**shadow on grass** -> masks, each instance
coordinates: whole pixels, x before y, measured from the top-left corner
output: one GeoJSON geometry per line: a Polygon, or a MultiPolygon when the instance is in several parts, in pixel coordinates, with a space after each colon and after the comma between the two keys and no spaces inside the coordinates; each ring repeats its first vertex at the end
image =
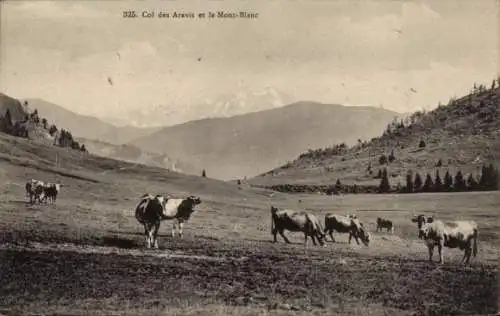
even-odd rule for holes
{"type": "Polygon", "coordinates": [[[137,241],[129,239],[117,237],[113,237],[105,236],[100,238],[97,242],[100,246],[104,246],[115,247],[124,249],[128,249],[139,248],[141,245],[137,241]]]}

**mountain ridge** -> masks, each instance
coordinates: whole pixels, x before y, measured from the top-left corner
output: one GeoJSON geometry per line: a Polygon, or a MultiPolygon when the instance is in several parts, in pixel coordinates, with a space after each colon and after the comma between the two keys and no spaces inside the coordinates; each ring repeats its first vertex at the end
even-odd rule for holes
{"type": "Polygon", "coordinates": [[[207,171],[208,176],[228,180],[250,176],[287,161],[304,150],[318,145],[325,146],[340,141],[354,142],[359,138],[371,137],[379,133],[387,123],[399,114],[393,111],[368,107],[348,107],[338,104],[333,105],[316,102],[300,101],[281,107],[224,118],[205,118],[163,128],[153,133],[137,139],[129,143],[148,151],[161,151],[175,158],[207,171]],[[355,132],[345,132],[350,129],[355,132]]]}
{"type": "Polygon", "coordinates": [[[94,116],[79,114],[54,103],[37,98],[22,99],[27,101],[30,108],[39,110],[44,117],[62,128],[70,128],[75,136],[90,139],[95,139],[119,145],[126,143],[135,138],[143,136],[158,129],[158,127],[141,128],[130,126],[117,126],[94,116]]]}
{"type": "Polygon", "coordinates": [[[459,98],[452,98],[447,105],[440,104],[430,112],[418,111],[400,120],[396,120],[387,125],[385,131],[367,142],[359,142],[353,146],[343,147],[339,144],[326,148],[312,149],[299,155],[291,162],[270,170],[248,180],[249,183],[266,187],[294,185],[298,186],[333,185],[338,181],[351,185],[378,186],[380,182],[379,172],[386,168],[390,176],[390,182],[393,187],[405,185],[408,172],[418,173],[425,178],[426,173],[433,177],[438,170],[442,176],[448,171],[452,174],[461,171],[465,177],[470,176],[474,178],[480,175],[482,166],[492,163],[498,165],[500,161],[500,80],[494,81],[490,90],[483,85],[475,85],[471,92],[459,98]]]}

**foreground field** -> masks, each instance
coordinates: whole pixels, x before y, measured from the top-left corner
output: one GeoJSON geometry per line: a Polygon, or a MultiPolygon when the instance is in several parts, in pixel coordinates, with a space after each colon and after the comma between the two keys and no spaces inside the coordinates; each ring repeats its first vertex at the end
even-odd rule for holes
{"type": "Polygon", "coordinates": [[[0,312],[110,315],[114,314],[193,315],[444,315],[496,313],[498,304],[498,261],[500,241],[499,193],[391,195],[357,195],[328,197],[320,195],[288,195],[168,172],[157,169],[93,158],[79,164],[79,157],[65,156],[68,168],[40,163],[40,149],[34,155],[23,154],[24,160],[17,159],[14,154],[1,156],[0,165],[0,312]],[[322,218],[326,212],[356,213],[373,233],[373,240],[369,247],[347,244],[347,236],[339,236],[335,244],[330,242],[324,247],[303,246],[301,234],[287,234],[295,244],[271,244],[269,208],[270,204],[312,210],[322,218]],[[464,218],[476,220],[480,226],[478,255],[467,268],[457,263],[462,254],[456,250],[445,250],[445,265],[428,264],[426,247],[417,238],[411,215],[416,213],[434,214],[441,219],[464,218]],[[161,226],[160,250],[145,250],[142,229],[132,215],[139,196],[146,192],[154,193],[165,192],[175,195],[197,194],[204,201],[185,228],[185,238],[170,238],[171,222],[161,226]],[[56,205],[29,207],[24,201],[24,180],[30,177],[65,183],[56,205]],[[396,234],[375,233],[375,221],[378,216],[393,219],[396,224],[396,234]]]}

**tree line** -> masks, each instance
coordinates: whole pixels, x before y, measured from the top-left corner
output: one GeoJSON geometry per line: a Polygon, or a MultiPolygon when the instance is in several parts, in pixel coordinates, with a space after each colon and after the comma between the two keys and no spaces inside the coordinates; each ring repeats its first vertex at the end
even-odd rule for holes
{"type": "MultiPolygon", "coordinates": [[[[399,193],[410,193],[433,192],[454,192],[477,191],[493,191],[499,189],[499,170],[493,164],[483,165],[480,174],[475,176],[471,173],[466,177],[459,169],[454,176],[447,170],[442,179],[439,170],[435,171],[434,177],[428,172],[424,179],[417,171],[415,174],[410,169],[407,173],[405,186],[398,185],[395,190],[399,193]]],[[[380,171],[381,177],[379,188],[379,193],[388,193],[392,191],[388,176],[387,167],[380,171]]]]}
{"type": "MultiPolygon", "coordinates": [[[[73,138],[72,133],[64,129],[59,130],[55,124],[50,125],[46,118],[40,118],[37,109],[30,113],[26,114],[23,121],[14,121],[9,108],[6,112],[1,121],[0,131],[1,131],[14,136],[19,137],[29,138],[29,131],[27,127],[27,123],[31,123],[47,131],[54,139],[54,145],[61,147],[67,147],[75,150],[79,150],[85,152],[87,151],[84,144],[81,144],[73,138]]],[[[29,102],[25,101],[23,107],[27,108],[29,102]]]]}

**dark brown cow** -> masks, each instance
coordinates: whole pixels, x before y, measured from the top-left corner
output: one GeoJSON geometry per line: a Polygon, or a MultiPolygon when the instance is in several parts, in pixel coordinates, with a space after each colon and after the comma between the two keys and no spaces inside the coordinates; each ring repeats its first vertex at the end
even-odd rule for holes
{"type": "Polygon", "coordinates": [[[359,239],[368,247],[370,240],[370,233],[366,231],[359,219],[351,216],[343,216],[329,213],[325,215],[325,228],[324,233],[329,234],[333,242],[335,242],[333,235],[333,231],[340,233],[349,233],[349,238],[348,242],[350,243],[353,236],[359,246],[359,239]]]}
{"type": "Polygon", "coordinates": [[[390,231],[393,235],[394,231],[394,226],[391,220],[384,219],[379,217],[378,219],[377,217],[377,227],[376,232],[381,231],[385,228],[387,231],[388,232],[390,231]]]}
{"type": "Polygon", "coordinates": [[[274,237],[274,243],[277,243],[277,234],[279,233],[285,241],[286,243],[290,243],[289,239],[284,234],[284,230],[288,230],[292,232],[304,232],[304,246],[307,245],[307,241],[308,235],[312,240],[314,245],[316,245],[315,237],[320,245],[324,245],[324,235],[321,223],[314,214],[307,212],[301,212],[288,209],[279,209],[271,205],[272,233],[274,237]]]}
{"type": "Polygon", "coordinates": [[[62,184],[50,183],[45,183],[43,187],[44,193],[44,200],[47,204],[47,200],[52,204],[56,202],[57,196],[59,192],[61,187],[63,186],[62,184]]]}

